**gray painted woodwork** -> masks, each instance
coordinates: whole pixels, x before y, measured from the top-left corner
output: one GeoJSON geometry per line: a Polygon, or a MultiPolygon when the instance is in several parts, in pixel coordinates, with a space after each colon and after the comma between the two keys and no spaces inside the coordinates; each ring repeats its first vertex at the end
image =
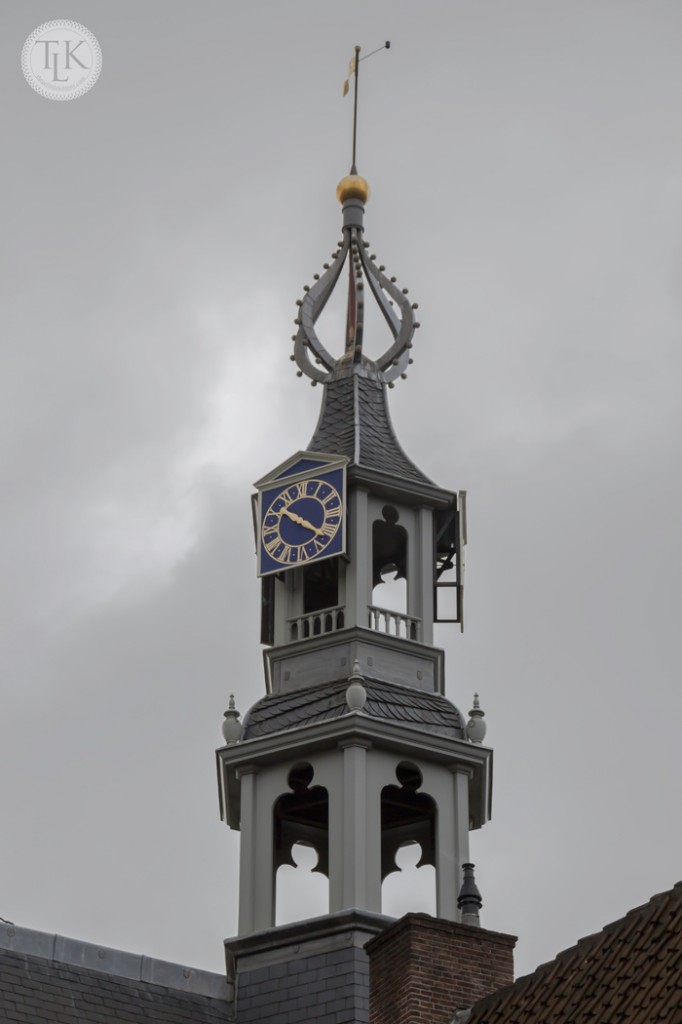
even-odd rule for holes
{"type": "Polygon", "coordinates": [[[469,862],[469,831],[487,822],[491,806],[492,750],[469,740],[462,716],[444,696],[444,654],[434,646],[434,586],[455,557],[459,623],[465,535],[463,492],[441,490],[405,454],[395,434],[388,409],[387,387],[405,371],[416,325],[412,304],[368,254],[363,237],[364,202],[346,197],[343,206],[343,236],[327,270],[300,300],[293,356],[301,371],[324,386],[320,414],[309,448],[292,456],[255,484],[260,491],[304,462],[343,465],[346,481],[346,552],[325,575],[297,565],[274,577],[273,611],[263,635],[275,642],[263,652],[267,694],[247,714],[238,738],[217,751],[221,813],[228,826],[241,831],[239,939],[228,943],[243,997],[239,1021],[364,1020],[359,1017],[333,1016],[331,1006],[290,1017],[301,994],[288,957],[308,955],[293,951],[293,936],[307,936],[308,923],[297,930],[275,927],[277,865],[286,863],[296,837],[314,846],[329,883],[329,917],[315,925],[317,939],[327,941],[338,915],[381,913],[382,882],[401,843],[416,840],[435,867],[437,916],[454,921],[462,919],[457,904],[464,864],[469,862]],[[344,352],[335,360],[316,333],[316,323],[348,258],[354,270],[344,352]],[[364,298],[377,301],[392,337],[385,352],[374,362],[363,353],[364,298]],[[293,1003],[279,1015],[257,989],[278,964],[289,977],[293,1003]],[[406,606],[399,611],[382,608],[380,578],[389,565],[406,578],[406,606]],[[352,673],[367,700],[351,710],[345,692],[352,673]]]}
{"type": "Polygon", "coordinates": [[[461,866],[469,860],[468,835],[470,827],[479,827],[489,818],[491,751],[483,746],[399,724],[373,720],[362,712],[349,712],[344,717],[301,729],[293,729],[225,746],[218,751],[221,782],[221,802],[227,823],[242,832],[239,931],[243,935],[275,926],[274,805],[278,797],[289,792],[288,776],[291,769],[305,761],[314,769],[313,784],[327,788],[329,804],[329,886],[330,912],[353,908],[381,912],[381,797],[384,786],[396,783],[396,769],[404,760],[416,766],[424,780],[419,790],[432,798],[437,810],[436,848],[437,916],[459,921],[457,897],[461,883],[461,866]]]}
{"type": "Polygon", "coordinates": [[[443,671],[444,655],[442,649],[425,644],[379,633],[368,628],[357,628],[337,631],[275,647],[264,652],[267,693],[288,692],[310,686],[319,686],[349,675],[353,663],[357,660],[365,674],[384,681],[442,694],[444,688],[443,671]]]}

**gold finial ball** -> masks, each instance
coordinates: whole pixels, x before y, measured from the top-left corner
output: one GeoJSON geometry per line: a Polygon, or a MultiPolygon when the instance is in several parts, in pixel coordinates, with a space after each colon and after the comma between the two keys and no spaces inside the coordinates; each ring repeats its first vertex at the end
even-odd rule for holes
{"type": "Polygon", "coordinates": [[[336,193],[338,199],[341,204],[350,199],[357,199],[364,203],[366,203],[370,195],[370,188],[366,179],[359,175],[355,174],[350,174],[341,179],[337,186],[336,193]]]}

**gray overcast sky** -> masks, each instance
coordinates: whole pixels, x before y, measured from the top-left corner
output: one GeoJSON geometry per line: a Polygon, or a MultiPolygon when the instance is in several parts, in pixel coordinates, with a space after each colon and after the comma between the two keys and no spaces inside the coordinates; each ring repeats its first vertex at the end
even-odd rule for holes
{"type": "Polygon", "coordinates": [[[682,7],[677,0],[449,0],[445,2],[202,2],[72,0],[68,5],[24,0],[3,6],[0,38],[3,152],[1,409],[2,509],[2,648],[0,914],[22,925],[221,970],[223,938],[235,933],[238,837],[219,822],[213,757],[229,692],[244,711],[263,691],[250,503],[251,483],[310,440],[321,394],[296,378],[288,357],[296,299],[335,246],[341,221],[334,186],[348,168],[351,104],[340,91],[355,42],[367,51],[390,39],[393,48],[363,65],[359,165],[374,189],[365,220],[373,249],[421,305],[411,378],[390,393],[396,430],[409,455],[442,486],[468,489],[467,631],[445,631],[447,693],[466,713],[479,690],[496,756],[493,821],[472,838],[486,926],[520,935],[517,970],[524,973],[680,877],[681,386],[682,172],[682,7]],[[49,102],[25,84],[18,59],[24,40],[41,21],[74,18],[96,34],[105,58],[100,80],[86,96],[68,103],[49,102]]]}

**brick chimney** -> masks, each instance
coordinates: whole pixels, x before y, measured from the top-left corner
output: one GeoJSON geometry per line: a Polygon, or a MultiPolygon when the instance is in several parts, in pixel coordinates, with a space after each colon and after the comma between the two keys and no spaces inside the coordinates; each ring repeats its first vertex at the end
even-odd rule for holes
{"type": "Polygon", "coordinates": [[[409,913],[381,934],[371,939],[365,947],[370,959],[370,1024],[450,1024],[456,1011],[464,1009],[513,981],[513,951],[516,941],[515,937],[416,913],[409,913]]]}

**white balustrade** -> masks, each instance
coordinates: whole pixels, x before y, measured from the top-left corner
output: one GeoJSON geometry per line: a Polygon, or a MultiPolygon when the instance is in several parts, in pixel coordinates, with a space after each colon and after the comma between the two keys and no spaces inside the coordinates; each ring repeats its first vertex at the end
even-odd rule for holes
{"type": "Polygon", "coordinates": [[[290,618],[288,621],[290,642],[333,632],[344,627],[344,606],[337,606],[332,608],[322,609],[297,617],[290,618]]]}
{"type": "Polygon", "coordinates": [[[369,615],[369,627],[377,631],[411,640],[421,640],[421,622],[419,618],[388,609],[370,605],[368,609],[369,615]]]}
{"type": "MultiPolygon", "coordinates": [[[[329,633],[345,627],[344,606],[335,606],[288,619],[289,642],[291,642],[329,633]]],[[[421,619],[389,609],[372,606],[368,606],[369,628],[389,635],[419,641],[421,637],[421,619]]]]}

